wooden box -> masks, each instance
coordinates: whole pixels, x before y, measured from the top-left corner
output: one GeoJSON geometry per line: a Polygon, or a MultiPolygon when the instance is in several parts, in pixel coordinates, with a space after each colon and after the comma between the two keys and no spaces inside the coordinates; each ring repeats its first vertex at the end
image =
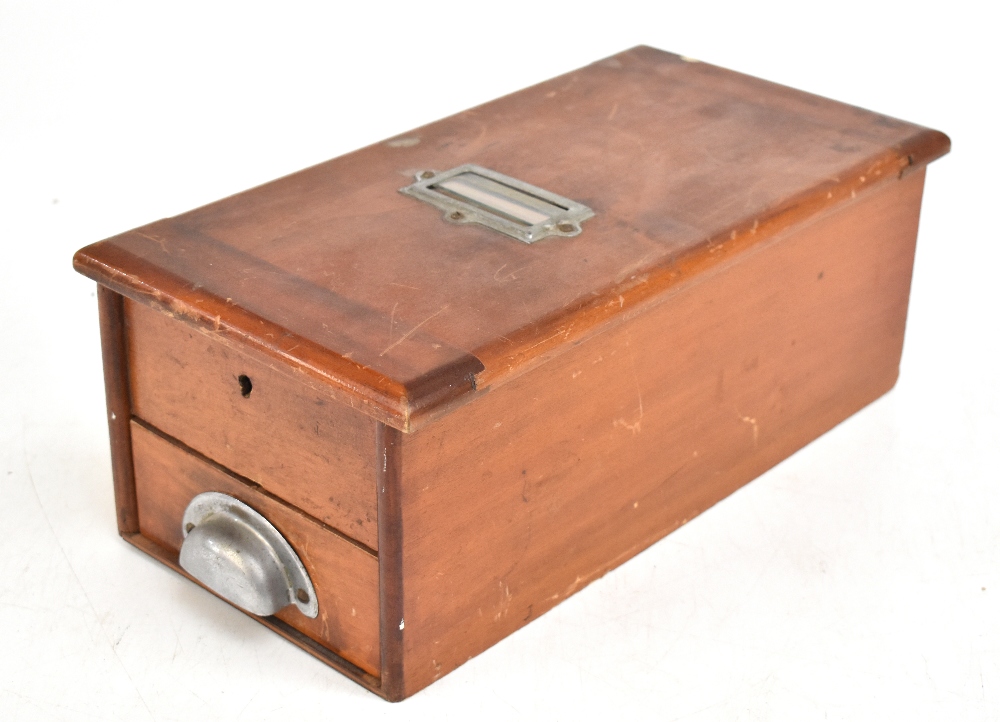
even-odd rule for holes
{"type": "Polygon", "coordinates": [[[118,525],[124,538],[179,571],[187,505],[202,492],[222,492],[259,512],[287,540],[311,578],[318,614],[308,617],[293,603],[258,620],[388,700],[400,700],[441,677],[698,514],[890,389],[898,374],[925,166],[949,150],[949,139],[939,132],[641,46],[474,109],[179,216],[153,223],[85,248],[75,255],[75,268],[98,283],[118,525]]]}

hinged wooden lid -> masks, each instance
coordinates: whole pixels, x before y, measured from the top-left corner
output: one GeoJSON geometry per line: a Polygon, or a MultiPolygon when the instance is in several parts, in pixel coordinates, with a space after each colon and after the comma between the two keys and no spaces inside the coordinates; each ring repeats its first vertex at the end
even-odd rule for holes
{"type": "Polygon", "coordinates": [[[483,391],[513,377],[666,294],[673,287],[759,242],[923,165],[949,151],[949,138],[938,132],[647,47],[639,47],[501,99],[171,219],[159,221],[82,249],[73,260],[78,271],[134,299],[158,305],[225,338],[251,345],[327,383],[339,397],[388,424],[407,431],[483,391]],[[471,162],[585,205],[594,212],[575,237],[550,236],[529,245],[481,225],[447,223],[438,209],[399,192],[422,168],[443,171],[471,162]]]}

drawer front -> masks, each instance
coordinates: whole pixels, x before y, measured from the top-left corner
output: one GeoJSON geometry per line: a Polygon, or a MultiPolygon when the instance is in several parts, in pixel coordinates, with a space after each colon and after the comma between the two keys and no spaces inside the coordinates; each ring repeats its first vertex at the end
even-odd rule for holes
{"type": "Polygon", "coordinates": [[[140,534],[177,554],[183,541],[182,520],[185,508],[193,497],[207,491],[222,492],[242,501],[264,516],[293,547],[306,568],[314,585],[320,613],[311,620],[292,606],[277,613],[278,618],[373,675],[379,675],[379,607],[378,560],[374,554],[260,490],[236,478],[217,466],[188,452],[167,438],[133,420],[132,425],[133,453],[140,534]]]}
{"type": "Polygon", "coordinates": [[[276,368],[276,364],[250,349],[236,349],[214,337],[169,315],[126,299],[125,310],[133,414],[212,460],[264,487],[270,492],[373,549],[377,548],[377,504],[375,482],[375,420],[339,403],[300,377],[276,368]]]}

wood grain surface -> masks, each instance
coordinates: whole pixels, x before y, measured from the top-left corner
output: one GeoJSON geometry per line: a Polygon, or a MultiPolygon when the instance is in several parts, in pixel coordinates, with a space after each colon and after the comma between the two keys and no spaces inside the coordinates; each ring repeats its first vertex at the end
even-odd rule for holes
{"type": "Polygon", "coordinates": [[[398,430],[380,423],[377,431],[378,457],[379,540],[380,618],[382,667],[380,693],[391,701],[399,701],[405,697],[403,666],[404,655],[403,640],[404,635],[402,519],[401,510],[401,492],[402,470],[401,463],[402,433],[398,430]]]}
{"type": "MultiPolygon", "coordinates": [[[[254,617],[255,620],[286,639],[304,651],[375,693],[384,697],[380,679],[328,649],[310,637],[300,632],[277,617],[254,617]]],[[[199,583],[179,565],[178,553],[163,546],[137,532],[122,535],[125,540],[138,549],[156,559],[182,576],[193,582],[199,583]]]]}
{"type": "Polygon", "coordinates": [[[212,460],[253,481],[307,513],[374,549],[378,547],[377,510],[375,483],[375,421],[333,399],[326,389],[246,348],[237,349],[209,333],[167,314],[127,300],[124,307],[128,330],[128,358],[134,414],[212,460]],[[252,385],[248,395],[244,396],[239,376],[246,376],[252,385]]]}
{"type": "Polygon", "coordinates": [[[182,511],[192,496],[207,489],[229,492],[263,512],[299,550],[321,594],[318,621],[288,610],[265,623],[327,661],[391,701],[407,697],[503,638],[723,498],[891,388],[898,374],[925,165],[949,150],[949,138],[933,130],[641,46],[463,113],[170,219],[155,222],[80,250],[73,264],[99,283],[119,525],[129,540],[175,566],[182,511]],[[575,239],[552,237],[528,246],[475,224],[446,224],[438,210],[397,192],[421,170],[443,170],[474,162],[586,204],[596,212],[575,239]]]}
{"type": "Polygon", "coordinates": [[[117,522],[120,534],[136,533],[139,529],[134,485],[131,434],[131,404],[127,360],[126,334],[123,297],[103,286],[98,285],[97,294],[100,322],[102,354],[112,467],[117,522]]]}
{"type": "Polygon", "coordinates": [[[410,695],[531,620],[701,512],[890,389],[898,374],[923,181],[922,170],[848,203],[814,223],[776,237],[675,291],[650,311],[588,341],[429,426],[402,437],[402,520],[405,695],[410,695]]]}
{"type": "Polygon", "coordinates": [[[184,510],[193,497],[205,491],[218,491],[239,499],[259,512],[273,524],[295,549],[312,579],[319,605],[319,616],[310,620],[292,606],[274,616],[376,677],[380,674],[378,561],[375,555],[256,487],[247,483],[138,422],[132,421],[132,435],[140,531],[143,536],[174,553],[178,553],[183,540],[181,525],[184,510]]]}
{"type": "Polygon", "coordinates": [[[171,219],[159,221],[81,250],[74,261],[78,270],[131,297],[158,304],[329,384],[343,402],[403,431],[414,430],[625,318],[671,289],[782,232],[922,168],[949,149],[948,137],[933,130],[642,46],[438,122],[171,219]],[[438,210],[397,192],[421,169],[445,170],[471,161],[582,202],[597,212],[576,239],[549,238],[529,246],[477,225],[446,224],[438,210]]]}

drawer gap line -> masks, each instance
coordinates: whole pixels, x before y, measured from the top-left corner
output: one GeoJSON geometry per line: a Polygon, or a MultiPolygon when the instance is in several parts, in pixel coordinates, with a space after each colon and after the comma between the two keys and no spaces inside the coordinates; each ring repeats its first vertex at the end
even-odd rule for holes
{"type": "Polygon", "coordinates": [[[238,474],[173,437],[166,434],[139,417],[132,416],[131,420],[146,430],[194,457],[235,479],[257,492],[337,536],[373,557],[378,558],[378,552],[370,547],[311,515],[299,508],[290,504],[285,500],[275,495],[259,484],[248,478],[238,474]]]}

